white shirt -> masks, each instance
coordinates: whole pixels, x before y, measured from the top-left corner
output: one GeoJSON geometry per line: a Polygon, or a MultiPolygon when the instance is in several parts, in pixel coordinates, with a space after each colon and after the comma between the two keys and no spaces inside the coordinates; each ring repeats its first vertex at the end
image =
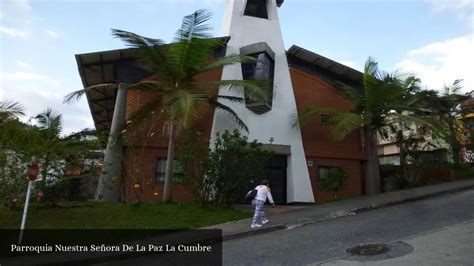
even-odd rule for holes
{"type": "Polygon", "coordinates": [[[275,204],[274,203],[270,190],[267,186],[263,185],[260,185],[254,188],[258,191],[256,196],[255,199],[258,200],[266,201],[268,196],[268,198],[270,203],[273,204],[275,204]]]}

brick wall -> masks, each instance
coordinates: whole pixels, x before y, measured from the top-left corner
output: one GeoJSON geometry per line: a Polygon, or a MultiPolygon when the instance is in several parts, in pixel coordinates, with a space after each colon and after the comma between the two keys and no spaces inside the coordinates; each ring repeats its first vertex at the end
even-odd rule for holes
{"type": "MultiPolygon", "coordinates": [[[[140,196],[142,201],[147,202],[158,202],[162,200],[163,186],[163,182],[154,182],[155,170],[157,158],[166,158],[168,142],[166,126],[166,117],[164,112],[158,112],[149,118],[130,133],[126,141],[126,150],[124,183],[122,191],[122,197],[124,201],[131,202],[135,202],[140,196]],[[137,183],[139,187],[133,187],[137,183]]],[[[147,92],[135,91],[129,91],[127,99],[127,120],[131,119],[135,111],[149,103],[160,98],[161,94],[147,92]]],[[[210,138],[214,112],[214,108],[208,108],[200,120],[195,123],[193,130],[197,130],[199,137],[198,141],[207,146],[210,138]]],[[[173,202],[192,202],[192,195],[184,185],[174,184],[172,192],[172,198],[173,202]]],[[[220,80],[221,74],[221,70],[217,70],[198,76],[197,80],[201,81],[208,80],[220,80]]],[[[179,147],[179,134],[178,136],[176,147],[179,147]]]]}
{"type": "Polygon", "coordinates": [[[307,160],[313,162],[313,166],[308,168],[309,173],[312,187],[315,199],[317,203],[322,203],[331,200],[331,194],[323,190],[320,186],[318,182],[318,177],[317,175],[319,166],[339,166],[348,172],[349,176],[347,185],[343,189],[337,193],[337,198],[346,198],[360,196],[362,193],[362,179],[361,160],[339,159],[315,157],[307,157],[307,160]]]}
{"type": "MultiPolygon", "coordinates": [[[[316,202],[323,202],[330,199],[330,194],[324,191],[319,187],[316,174],[318,165],[329,166],[340,166],[346,169],[349,174],[348,186],[336,195],[343,197],[350,197],[357,196],[362,194],[362,182],[361,165],[367,159],[367,155],[363,151],[360,132],[354,132],[341,141],[335,141],[330,132],[330,126],[321,124],[320,117],[316,117],[301,128],[304,149],[308,161],[313,161],[314,166],[308,168],[309,173],[314,195],[316,202]]],[[[316,76],[295,68],[291,68],[290,72],[298,110],[302,110],[305,106],[312,105],[335,108],[348,111],[352,108],[352,104],[331,84],[316,76]]]]}

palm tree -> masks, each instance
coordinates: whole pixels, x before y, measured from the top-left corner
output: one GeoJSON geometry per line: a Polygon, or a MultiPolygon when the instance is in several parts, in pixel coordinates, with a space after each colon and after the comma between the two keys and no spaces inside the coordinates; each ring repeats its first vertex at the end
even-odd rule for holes
{"type": "MultiPolygon", "coordinates": [[[[387,129],[393,134],[393,138],[398,148],[400,161],[401,176],[407,180],[414,182],[410,178],[408,163],[408,156],[410,152],[418,149],[421,144],[425,144],[424,136],[420,135],[418,136],[412,132],[411,124],[413,123],[417,126],[427,127],[431,129],[431,133],[442,136],[446,133],[443,131],[442,126],[437,120],[433,118],[426,105],[426,98],[427,92],[421,90],[421,80],[413,76],[409,76],[400,82],[403,90],[402,94],[396,103],[393,104],[393,110],[387,120],[388,124],[387,129]],[[430,114],[426,116],[427,110],[430,114]],[[410,134],[406,135],[407,131],[410,134]]],[[[382,134],[381,138],[388,138],[382,134]]]]}
{"type": "Polygon", "coordinates": [[[73,164],[81,164],[84,157],[92,150],[98,147],[97,142],[90,139],[96,137],[96,130],[84,129],[78,132],[74,132],[61,137],[62,127],[62,115],[49,107],[32,118],[36,121],[35,127],[31,128],[30,133],[35,140],[37,146],[38,156],[42,162],[41,168],[42,182],[43,189],[48,183],[48,179],[61,177],[63,168],[62,161],[65,160],[73,164]],[[55,174],[50,174],[52,169],[55,174]]]}
{"type": "Polygon", "coordinates": [[[47,108],[46,110],[36,115],[34,118],[36,120],[39,131],[40,137],[42,141],[42,154],[41,158],[43,162],[42,167],[41,176],[42,174],[42,185],[46,187],[48,176],[48,172],[51,161],[57,160],[56,156],[63,143],[60,136],[62,125],[62,115],[54,111],[50,108],[47,108]]]}
{"type": "MultiPolygon", "coordinates": [[[[198,119],[203,117],[207,108],[216,108],[228,113],[240,128],[248,131],[247,127],[234,110],[232,110],[224,101],[245,103],[245,97],[217,95],[216,91],[220,88],[226,88],[231,91],[236,91],[248,97],[255,97],[265,100],[269,97],[267,81],[234,80],[206,81],[198,81],[197,76],[229,65],[254,61],[253,57],[238,55],[225,56],[210,63],[211,56],[217,48],[226,46],[221,39],[211,38],[211,28],[207,23],[211,17],[211,13],[206,10],[198,10],[192,14],[184,17],[181,27],[177,32],[172,43],[168,44],[161,40],[144,37],[134,33],[115,29],[112,30],[112,34],[124,41],[128,45],[139,50],[139,60],[146,69],[153,73],[151,79],[141,81],[126,87],[130,89],[154,92],[163,96],[145,105],[131,115],[131,122],[126,126],[132,130],[147,119],[152,118],[154,114],[164,112],[169,123],[168,142],[168,149],[164,187],[163,202],[171,202],[171,187],[176,130],[189,128],[198,119]]],[[[74,92],[66,96],[66,101],[77,99],[91,88],[74,92]]]]}
{"type": "Polygon", "coordinates": [[[352,110],[348,111],[343,111],[329,107],[311,106],[305,107],[299,115],[299,124],[304,125],[317,115],[323,114],[328,115],[328,121],[331,126],[332,135],[335,140],[341,140],[351,133],[362,130],[363,132],[363,142],[368,155],[368,160],[365,170],[365,193],[368,195],[373,195],[381,192],[377,135],[381,135],[383,129],[387,126],[389,122],[387,118],[395,119],[399,121],[411,120],[410,116],[405,115],[392,111],[401,108],[401,104],[399,100],[404,94],[404,87],[403,82],[397,74],[390,74],[379,71],[378,65],[373,59],[369,58],[366,62],[362,79],[362,87],[360,93],[355,89],[339,82],[338,90],[352,103],[352,110]]]}
{"type": "Polygon", "coordinates": [[[428,91],[426,94],[426,105],[430,107],[430,108],[439,119],[446,129],[445,131],[449,133],[445,135],[445,140],[450,144],[452,152],[452,156],[454,164],[459,164],[461,160],[460,155],[460,150],[461,146],[459,138],[462,136],[463,132],[457,120],[462,114],[461,110],[459,106],[461,102],[469,98],[470,96],[461,94],[462,87],[461,84],[462,80],[456,80],[449,86],[444,86],[441,94],[436,91],[428,91]]]}
{"type": "Polygon", "coordinates": [[[22,105],[18,102],[16,102],[5,100],[0,100],[0,123],[3,123],[11,119],[20,117],[25,115],[22,105]]]}

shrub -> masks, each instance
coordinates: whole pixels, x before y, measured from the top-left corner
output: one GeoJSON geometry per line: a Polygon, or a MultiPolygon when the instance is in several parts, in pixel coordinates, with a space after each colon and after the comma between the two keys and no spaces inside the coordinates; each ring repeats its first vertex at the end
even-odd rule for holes
{"type": "Polygon", "coordinates": [[[394,185],[396,189],[405,189],[411,187],[410,182],[407,177],[404,177],[404,176],[400,174],[397,174],[393,176],[394,185]]]}
{"type": "Polygon", "coordinates": [[[4,206],[10,208],[14,208],[19,206],[21,202],[23,202],[25,198],[25,194],[28,186],[27,171],[28,167],[23,163],[23,159],[20,155],[0,153],[0,200],[4,206]]]}
{"type": "Polygon", "coordinates": [[[217,133],[212,150],[202,151],[203,149],[195,145],[198,142],[194,141],[192,136],[189,140],[183,141],[181,151],[178,157],[183,167],[185,177],[195,199],[202,203],[210,202],[227,207],[236,202],[244,194],[246,187],[250,180],[255,179],[262,175],[265,168],[271,159],[272,153],[261,149],[262,144],[255,140],[249,143],[247,137],[241,135],[236,129],[231,133],[226,130],[223,134],[217,133]],[[198,153],[201,157],[194,157],[198,153]]]}
{"type": "Polygon", "coordinates": [[[327,192],[331,193],[334,200],[337,199],[336,193],[347,185],[348,173],[341,167],[333,167],[328,173],[327,177],[323,178],[319,181],[319,183],[323,190],[327,191],[327,192]]]}

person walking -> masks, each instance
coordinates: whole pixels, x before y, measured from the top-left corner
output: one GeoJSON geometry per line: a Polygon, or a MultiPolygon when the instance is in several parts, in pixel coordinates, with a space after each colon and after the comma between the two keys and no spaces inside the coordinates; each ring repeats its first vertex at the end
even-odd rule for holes
{"type": "Polygon", "coordinates": [[[252,230],[254,228],[258,228],[268,223],[269,221],[267,218],[265,214],[264,206],[267,199],[268,197],[269,202],[274,206],[275,206],[269,186],[269,181],[267,180],[263,180],[261,184],[254,189],[258,191],[257,192],[256,195],[252,203],[253,204],[255,205],[255,211],[252,222],[251,226],[252,230]],[[261,224],[257,223],[261,218],[261,224]]]}

